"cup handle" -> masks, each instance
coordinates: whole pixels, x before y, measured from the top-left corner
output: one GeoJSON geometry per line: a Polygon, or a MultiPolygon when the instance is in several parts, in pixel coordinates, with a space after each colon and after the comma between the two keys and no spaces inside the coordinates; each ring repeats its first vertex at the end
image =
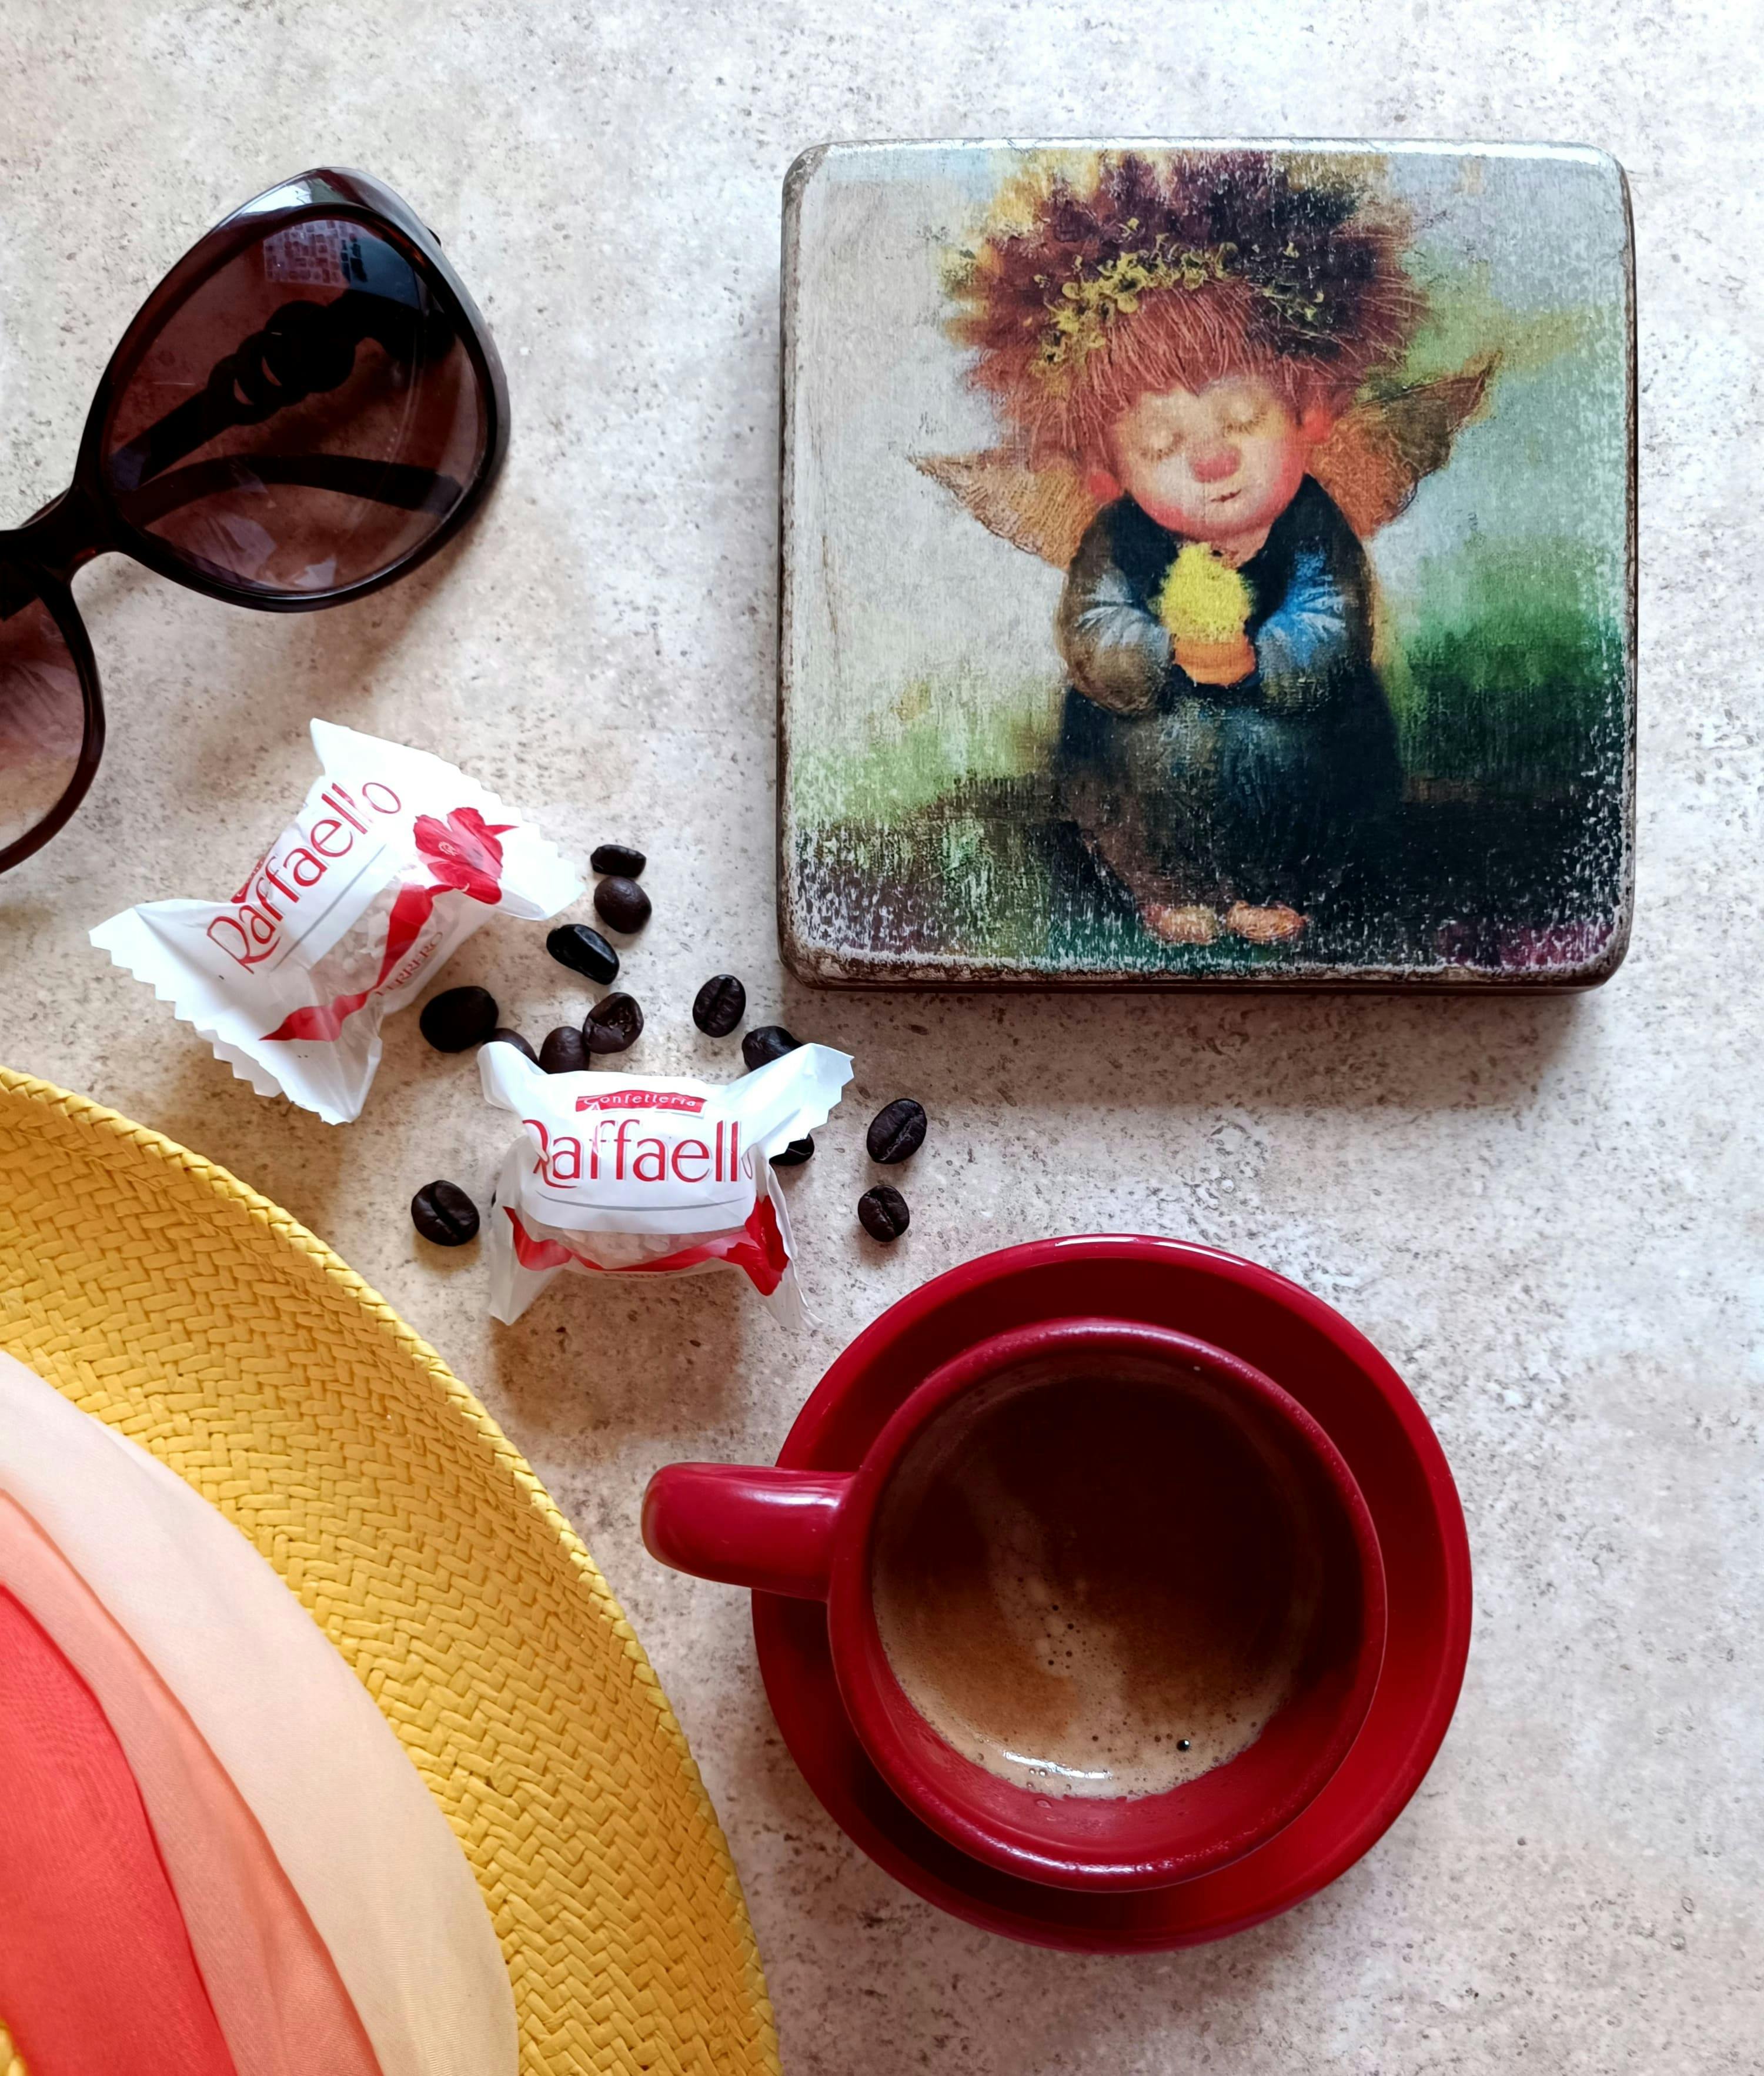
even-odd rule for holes
{"type": "Polygon", "coordinates": [[[642,1539],[651,1555],[662,1563],[691,1575],[759,1591],[809,1600],[827,1597],[834,1534],[844,1496],[853,1481],[852,1474],[683,1462],[665,1467],[653,1476],[645,1495],[641,1518],[642,1539]]]}

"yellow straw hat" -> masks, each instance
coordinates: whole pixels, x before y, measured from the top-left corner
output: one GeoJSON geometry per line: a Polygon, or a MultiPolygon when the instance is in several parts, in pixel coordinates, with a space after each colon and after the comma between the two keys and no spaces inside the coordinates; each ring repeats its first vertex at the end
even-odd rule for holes
{"type": "MultiPolygon", "coordinates": [[[[280,1573],[368,1688],[440,1804],[474,1868],[502,1945],[517,2007],[524,2076],[634,2070],[720,2076],[778,2069],[770,2005],[737,1876],[685,1740],[638,1642],[586,1549],[485,1410],[393,1311],[313,1235],[222,1169],[84,1098],[0,1068],[0,1344],[81,1406],[148,1448],[226,1513],[280,1573]]],[[[10,2045],[0,2030],[0,2074],[9,2068],[10,2045]]]]}

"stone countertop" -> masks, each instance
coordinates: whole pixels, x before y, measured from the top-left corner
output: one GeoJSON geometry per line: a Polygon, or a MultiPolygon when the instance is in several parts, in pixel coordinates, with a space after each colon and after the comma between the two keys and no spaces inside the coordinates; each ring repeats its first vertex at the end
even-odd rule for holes
{"type": "MultiPolygon", "coordinates": [[[[1760,343],[1764,338],[1759,89],[1736,58],[1755,27],[1737,5],[1659,14],[1549,0],[1096,10],[1074,4],[564,7],[14,0],[0,25],[0,516],[19,520],[64,484],[92,386],[136,301],[206,223],[274,179],[326,160],[377,172],[434,225],[499,336],[514,401],[510,467],[482,521],[418,577],[349,609],[280,618],[214,605],[113,559],[80,579],[112,716],[106,764],[77,821],[0,887],[0,1058],[89,1094],[225,1163],[330,1240],[479,1390],[584,1534],[650,1650],[712,1787],[747,1888],[793,2076],[1066,2072],[1755,2070],[1763,2033],[1760,1460],[1758,986],[1764,926],[1758,849],[1760,343]],[[827,136],[1176,134],[1569,138],[1609,147],[1630,169],[1638,230],[1643,451],[1640,891],[1634,950],[1607,990],[1577,1000],[816,997],[782,977],[772,916],[778,186],[794,155],[827,136]],[[1185,1234],[1264,1260],[1335,1302],[1393,1359],[1438,1428],[1463,1490],[1477,1567],[1476,1633],[1457,1722],[1422,1792],[1380,1846],[1321,1898],[1235,1941],[1160,1958],[1075,1959],[1015,1946],[949,1921],[875,1870],[820,1812],[771,1727],[741,1596],[663,1572],[640,1549],[637,1502],[650,1471],[676,1455],[767,1459],[831,1356],[897,1296],[983,1247],[1086,1228],[1185,1234]],[[712,969],[745,974],[754,1011],[857,1055],[857,1090],[791,1188],[816,1322],[790,1342],[733,1277],[552,1293],[513,1330],[487,1321],[484,1265],[417,1243],[404,1206],[437,1173],[484,1190],[506,1132],[469,1071],[397,1019],[364,1118],[341,1131],[251,1091],[85,942],[87,927],[135,899],[224,891],[304,793],[314,712],[456,758],[578,855],[607,837],[645,845],[656,917],[626,969],[650,1020],[634,1067],[680,1071],[728,1057],[691,1029],[691,995],[712,969]],[[935,1122],[911,1173],[912,1234],[886,1255],[856,1234],[863,1119],[899,1092],[921,1095],[935,1122]]],[[[537,1037],[581,999],[531,925],[486,928],[454,964],[537,1037]]]]}

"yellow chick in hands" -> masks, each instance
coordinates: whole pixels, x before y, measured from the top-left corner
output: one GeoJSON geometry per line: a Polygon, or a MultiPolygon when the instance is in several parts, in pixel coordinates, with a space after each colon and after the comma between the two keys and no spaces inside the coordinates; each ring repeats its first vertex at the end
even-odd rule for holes
{"type": "Polygon", "coordinates": [[[1255,651],[1243,629],[1253,603],[1246,581],[1216,549],[1201,542],[1190,542],[1181,547],[1157,600],[1157,615],[1173,637],[1176,662],[1196,683],[1224,686],[1236,683],[1251,674],[1256,666],[1255,651]]]}

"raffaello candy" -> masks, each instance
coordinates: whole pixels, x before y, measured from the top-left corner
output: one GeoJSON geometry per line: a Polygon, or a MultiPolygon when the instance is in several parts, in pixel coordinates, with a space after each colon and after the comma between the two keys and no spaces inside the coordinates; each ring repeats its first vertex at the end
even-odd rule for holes
{"type": "Polygon", "coordinates": [[[322,770],[299,813],[254,866],[230,900],[156,902],[125,911],[91,931],[91,941],[172,1005],[259,1094],[284,1094],[333,1124],[358,1116],[381,1057],[380,1023],[424,988],[452,953],[493,913],[527,920],[548,920],[582,893],[582,878],[535,829],[508,814],[494,795],[442,758],[314,719],[310,733],[322,770]]]}
{"type": "Polygon", "coordinates": [[[597,1277],[688,1273],[724,1265],[741,1271],[787,1324],[800,1319],[791,1231],[770,1157],[824,1123],[852,1075],[849,1056],[821,1044],[803,1044],[733,1082],[720,1085],[683,1077],[641,1077],[599,1069],[548,1074],[512,1045],[491,1042],[478,1055],[486,1098],[520,1117],[525,1129],[510,1146],[500,1170],[489,1224],[492,1316],[513,1323],[562,1268],[597,1277]]]}

